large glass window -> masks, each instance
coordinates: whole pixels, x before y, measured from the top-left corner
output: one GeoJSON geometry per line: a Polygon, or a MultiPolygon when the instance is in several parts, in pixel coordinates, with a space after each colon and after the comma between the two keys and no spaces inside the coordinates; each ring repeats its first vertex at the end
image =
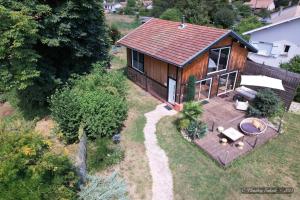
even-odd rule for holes
{"type": "Polygon", "coordinates": [[[144,72],[144,54],[142,54],[136,51],[132,50],[132,67],[141,72],[144,72]]]}
{"type": "Polygon", "coordinates": [[[230,53],[230,47],[223,47],[225,48],[212,49],[210,50],[209,55],[208,72],[209,73],[217,72],[220,71],[225,70],[227,69],[228,61],[230,53]]]}

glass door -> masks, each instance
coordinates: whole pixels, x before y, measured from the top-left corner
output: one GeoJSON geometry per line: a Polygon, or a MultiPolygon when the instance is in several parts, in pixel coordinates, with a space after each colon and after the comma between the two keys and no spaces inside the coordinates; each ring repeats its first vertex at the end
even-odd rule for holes
{"type": "Polygon", "coordinates": [[[195,91],[196,96],[196,100],[199,101],[208,100],[210,97],[211,88],[212,82],[212,78],[208,78],[208,79],[201,80],[196,82],[196,93],[195,91]]]}
{"type": "Polygon", "coordinates": [[[237,71],[232,72],[228,73],[221,75],[220,74],[219,81],[218,92],[218,96],[229,92],[234,90],[236,82],[237,75],[237,71]]]}

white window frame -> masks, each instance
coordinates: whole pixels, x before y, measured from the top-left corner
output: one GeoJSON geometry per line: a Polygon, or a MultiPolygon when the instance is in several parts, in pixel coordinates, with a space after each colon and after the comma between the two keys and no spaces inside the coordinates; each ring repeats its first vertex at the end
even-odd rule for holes
{"type": "MultiPolygon", "coordinates": [[[[217,96],[219,96],[235,90],[236,82],[238,75],[238,71],[230,71],[232,72],[222,74],[219,76],[227,75],[226,84],[226,88],[225,92],[220,93],[219,94],[217,90],[217,96]],[[235,77],[233,89],[227,90],[228,81],[230,73],[231,75],[232,73],[236,73],[236,76],[235,77]]],[[[219,87],[218,85],[218,89],[219,91],[219,87]]],[[[218,80],[219,82],[219,79],[218,80]]]]}
{"type": "Polygon", "coordinates": [[[211,99],[210,98],[212,86],[212,80],[213,82],[212,78],[213,77],[209,78],[208,78],[200,80],[195,82],[195,84],[199,84],[200,82],[200,89],[199,89],[197,101],[200,102],[207,100],[211,99]],[[200,93],[202,88],[201,82],[206,81],[207,81],[210,80],[209,92],[208,97],[208,98],[200,100],[199,101],[200,97],[200,93]]]}
{"type": "MultiPolygon", "coordinates": [[[[210,51],[215,50],[219,50],[218,60],[217,65],[217,70],[212,72],[207,73],[208,75],[211,74],[217,73],[219,72],[226,71],[228,67],[228,64],[230,59],[231,51],[231,47],[220,47],[222,48],[217,48],[211,49],[209,51],[209,57],[210,55],[210,51]],[[218,70],[219,66],[220,57],[221,51],[223,49],[229,49],[228,60],[227,58],[226,68],[221,70],[218,70]]],[[[208,70],[209,68],[209,61],[208,63],[208,70]]],[[[211,57],[207,58],[210,59],[210,58],[211,57]]]]}
{"type": "MultiPolygon", "coordinates": [[[[132,68],[133,68],[138,71],[144,74],[144,71],[142,71],[134,66],[133,61],[133,53],[134,51],[137,52],[137,56],[138,62],[139,64],[139,54],[143,54],[137,51],[132,49],[131,52],[131,64],[132,68]]],[[[144,68],[145,66],[143,66],[143,70],[144,68]]],[[[144,65],[144,63],[142,64],[144,65]]],[[[145,57],[144,58],[145,60],[145,57]]]]}

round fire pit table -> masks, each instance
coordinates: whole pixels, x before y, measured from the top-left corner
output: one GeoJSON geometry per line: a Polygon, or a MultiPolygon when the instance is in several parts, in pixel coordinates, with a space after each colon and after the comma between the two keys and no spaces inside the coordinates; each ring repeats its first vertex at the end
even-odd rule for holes
{"type": "Polygon", "coordinates": [[[258,135],[264,133],[266,131],[267,127],[266,123],[260,119],[256,118],[246,118],[240,122],[240,127],[241,131],[247,135],[251,136],[252,135],[258,135]]]}

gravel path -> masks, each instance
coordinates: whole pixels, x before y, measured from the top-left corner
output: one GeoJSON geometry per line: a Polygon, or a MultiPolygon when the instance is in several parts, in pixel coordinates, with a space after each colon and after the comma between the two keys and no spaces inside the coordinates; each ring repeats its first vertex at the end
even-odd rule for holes
{"type": "Polygon", "coordinates": [[[147,155],[153,182],[152,185],[152,200],[173,200],[173,181],[171,172],[168,163],[168,158],[163,150],[158,146],[155,131],[156,133],[156,124],[162,117],[166,116],[170,116],[176,114],[176,111],[172,110],[168,110],[165,108],[166,104],[161,104],[156,107],[156,109],[152,111],[145,114],[146,119],[147,121],[144,130],[145,139],[146,153],[147,155]]]}

